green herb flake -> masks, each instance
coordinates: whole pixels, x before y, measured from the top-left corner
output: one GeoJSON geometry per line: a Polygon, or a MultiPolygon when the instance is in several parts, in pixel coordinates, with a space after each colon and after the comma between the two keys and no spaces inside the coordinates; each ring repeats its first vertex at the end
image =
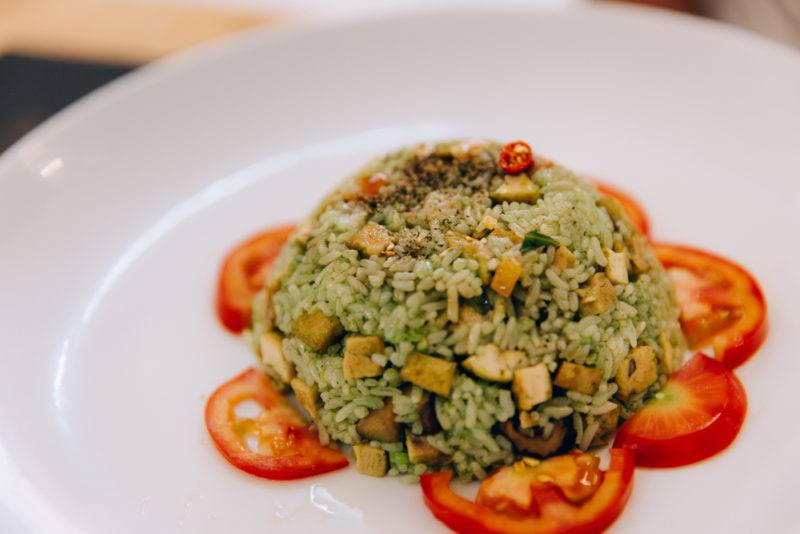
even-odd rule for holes
{"type": "Polygon", "coordinates": [[[521,252],[528,252],[542,246],[558,245],[557,241],[551,237],[535,231],[530,231],[525,236],[521,246],[521,252]]]}

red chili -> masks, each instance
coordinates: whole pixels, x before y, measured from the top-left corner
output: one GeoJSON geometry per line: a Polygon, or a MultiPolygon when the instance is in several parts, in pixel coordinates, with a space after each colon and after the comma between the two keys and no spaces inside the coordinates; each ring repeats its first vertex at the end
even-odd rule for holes
{"type": "Polygon", "coordinates": [[[523,141],[515,141],[504,146],[499,155],[499,164],[503,171],[512,175],[521,173],[531,168],[534,162],[533,157],[533,153],[530,145],[523,141]]]}

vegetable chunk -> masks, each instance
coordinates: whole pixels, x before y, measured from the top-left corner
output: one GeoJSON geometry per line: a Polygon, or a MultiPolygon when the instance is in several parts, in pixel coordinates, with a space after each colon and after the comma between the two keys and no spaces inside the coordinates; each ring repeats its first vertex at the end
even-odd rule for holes
{"type": "Polygon", "coordinates": [[[652,347],[646,346],[634,348],[621,363],[615,377],[616,382],[619,387],[619,396],[624,399],[629,397],[630,395],[644,392],[657,378],[657,363],[655,351],[652,347]]]}
{"type": "Polygon", "coordinates": [[[521,263],[517,260],[513,258],[505,257],[501,261],[496,270],[491,283],[491,288],[498,294],[503,297],[508,298],[511,294],[522,273],[523,268],[521,263]]]}

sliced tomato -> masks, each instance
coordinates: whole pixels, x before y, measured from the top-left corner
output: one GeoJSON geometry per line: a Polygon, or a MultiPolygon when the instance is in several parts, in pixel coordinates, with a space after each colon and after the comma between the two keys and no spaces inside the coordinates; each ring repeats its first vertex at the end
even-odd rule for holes
{"type": "Polygon", "coordinates": [[[681,312],[681,325],[690,347],[697,350],[712,346],[715,357],[731,368],[735,368],[749,358],[762,344],[767,335],[766,303],[758,283],[745,269],[728,260],[704,251],[677,245],[656,244],[653,249],[673,281],[681,312]]]}
{"type": "Polygon", "coordinates": [[[226,459],[237,468],[257,476],[277,480],[298,479],[339,469],[348,465],[347,459],[340,451],[321,445],[316,432],[309,429],[304,419],[273,386],[264,374],[254,369],[249,369],[218,388],[208,400],[205,412],[205,422],[208,430],[217,447],[226,459]],[[235,407],[245,401],[254,401],[263,409],[256,418],[237,417],[235,407]]]}
{"type": "Polygon", "coordinates": [[[265,231],[236,246],[228,255],[223,263],[218,282],[216,300],[217,313],[223,325],[233,333],[239,333],[250,324],[252,310],[252,302],[255,295],[264,285],[270,268],[290,235],[296,229],[292,224],[265,231]]]}
{"type": "Polygon", "coordinates": [[[499,533],[508,534],[584,534],[601,532],[613,523],[623,510],[631,492],[634,467],[633,453],[622,449],[612,449],[610,467],[604,472],[599,470],[591,455],[577,453],[546,460],[537,465],[532,463],[525,467],[525,460],[501,469],[482,483],[476,503],[454,493],[449,486],[451,473],[447,471],[422,475],[420,481],[426,504],[438,519],[457,532],[480,534],[499,533]]]}
{"type": "Polygon", "coordinates": [[[639,230],[644,235],[649,237],[650,233],[650,227],[649,220],[642,206],[628,194],[620,190],[605,183],[592,179],[592,181],[600,193],[611,197],[618,201],[633,226],[639,230]]]}
{"type": "Polygon", "coordinates": [[[639,411],[624,423],[616,435],[614,446],[631,449],[635,453],[637,466],[654,467],[673,467],[691,464],[713,456],[728,447],[739,433],[745,417],[747,408],[747,397],[742,385],[730,369],[721,363],[698,352],[694,357],[672,376],[663,389],[659,392],[639,411]]]}

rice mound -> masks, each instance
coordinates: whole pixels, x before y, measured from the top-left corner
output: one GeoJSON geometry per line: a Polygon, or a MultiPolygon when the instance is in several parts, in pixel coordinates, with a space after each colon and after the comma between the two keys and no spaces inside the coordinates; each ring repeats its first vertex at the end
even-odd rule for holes
{"type": "MultiPolygon", "coordinates": [[[[679,312],[670,281],[646,241],[629,222],[618,205],[575,174],[536,154],[534,167],[522,175],[534,185],[520,199],[498,193],[510,179],[497,164],[502,144],[478,140],[418,145],[377,158],[331,193],[288,242],[255,305],[251,335],[256,352],[265,333],[278,332],[282,352],[299,380],[315,394],[314,420],[322,437],[351,445],[362,443],[387,451],[388,474],[412,479],[429,469],[450,466],[462,479],[483,478],[489,468],[535,452],[519,445],[519,437],[546,442],[560,436],[556,449],[538,451],[539,456],[576,447],[584,450],[606,441],[616,425],[635,412],[681,362],[686,347],[678,323],[679,312]],[[383,346],[366,357],[373,363],[371,375],[345,380],[343,355],[349,337],[376,336],[383,346]],[[405,437],[386,442],[362,436],[356,424],[389,401],[405,437]],[[403,372],[405,364],[420,354],[445,362],[451,386],[442,391],[403,372]],[[514,379],[492,380],[465,363],[468,358],[495,358],[509,355],[514,379]],[[654,362],[655,373],[629,391],[620,391],[620,373],[635,372],[644,360],[630,361],[637,346],[654,362]],[[338,324],[322,344],[297,332],[303,319],[324,317],[338,324]],[[524,406],[523,392],[515,388],[518,371],[538,369],[534,406],[524,406]],[[434,460],[415,461],[407,439],[417,435],[440,453],[434,460]],[[495,277],[509,265],[521,269],[507,298],[494,289],[495,277]],[[558,243],[538,244],[523,253],[521,239],[533,231],[558,243]],[[592,302],[593,277],[604,281],[610,303],[592,302]],[[574,369],[592,378],[573,387],[560,369],[574,369]],[[433,429],[419,408],[427,398],[436,416],[433,429]],[[627,280],[611,274],[610,260],[619,266],[623,254],[627,280]],[[376,231],[377,242],[357,238],[366,225],[376,231]]],[[[278,379],[282,376],[268,365],[266,370],[278,379]]]]}

